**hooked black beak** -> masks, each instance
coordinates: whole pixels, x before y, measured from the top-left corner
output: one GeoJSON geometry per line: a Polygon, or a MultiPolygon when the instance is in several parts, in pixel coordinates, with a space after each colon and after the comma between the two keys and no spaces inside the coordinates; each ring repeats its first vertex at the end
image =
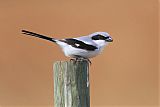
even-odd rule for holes
{"type": "Polygon", "coordinates": [[[110,37],[109,37],[104,40],[107,42],[113,42],[113,39],[110,37]]]}

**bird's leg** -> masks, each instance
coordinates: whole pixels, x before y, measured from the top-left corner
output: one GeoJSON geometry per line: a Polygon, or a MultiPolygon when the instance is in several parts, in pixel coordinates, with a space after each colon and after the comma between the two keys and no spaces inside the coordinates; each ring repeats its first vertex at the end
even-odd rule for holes
{"type": "Polygon", "coordinates": [[[79,58],[76,57],[75,60],[76,64],[79,60],[79,58]]]}
{"type": "Polygon", "coordinates": [[[77,63],[79,61],[83,61],[84,60],[90,63],[91,66],[92,62],[87,58],[82,57],[78,56],[77,57],[70,59],[70,61],[74,61],[74,63],[77,63]]]}
{"type": "Polygon", "coordinates": [[[73,55],[75,56],[69,60],[72,61],[76,62],[75,63],[80,60],[81,57],[77,55],[73,55]]]}
{"type": "Polygon", "coordinates": [[[72,62],[77,63],[77,61],[81,60],[77,57],[75,58],[71,58],[70,61],[74,61],[72,62]]]}
{"type": "Polygon", "coordinates": [[[77,61],[77,58],[71,58],[70,61],[73,61],[74,65],[77,61]]]}

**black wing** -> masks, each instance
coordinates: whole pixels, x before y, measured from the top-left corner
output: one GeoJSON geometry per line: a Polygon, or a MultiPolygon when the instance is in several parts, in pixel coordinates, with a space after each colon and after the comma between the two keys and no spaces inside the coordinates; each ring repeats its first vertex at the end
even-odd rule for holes
{"type": "Polygon", "coordinates": [[[73,47],[86,50],[91,51],[95,51],[93,50],[99,49],[97,47],[89,44],[87,44],[82,41],[75,39],[66,39],[62,41],[66,43],[67,43],[67,44],[72,46],[73,47]]]}

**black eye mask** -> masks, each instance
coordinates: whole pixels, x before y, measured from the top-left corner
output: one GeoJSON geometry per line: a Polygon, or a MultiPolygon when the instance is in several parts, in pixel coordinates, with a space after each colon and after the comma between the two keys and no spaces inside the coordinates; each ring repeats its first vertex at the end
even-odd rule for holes
{"type": "Polygon", "coordinates": [[[94,36],[93,35],[92,40],[105,40],[110,37],[106,37],[102,35],[99,35],[99,34],[94,36]]]}

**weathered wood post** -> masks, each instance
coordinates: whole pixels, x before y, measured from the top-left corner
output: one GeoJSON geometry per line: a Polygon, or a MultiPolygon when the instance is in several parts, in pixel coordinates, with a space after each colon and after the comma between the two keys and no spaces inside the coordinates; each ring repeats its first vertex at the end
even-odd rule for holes
{"type": "Polygon", "coordinates": [[[54,107],[90,107],[90,103],[89,78],[89,65],[87,61],[76,61],[78,62],[72,61],[56,61],[58,62],[54,63],[54,107]]]}

